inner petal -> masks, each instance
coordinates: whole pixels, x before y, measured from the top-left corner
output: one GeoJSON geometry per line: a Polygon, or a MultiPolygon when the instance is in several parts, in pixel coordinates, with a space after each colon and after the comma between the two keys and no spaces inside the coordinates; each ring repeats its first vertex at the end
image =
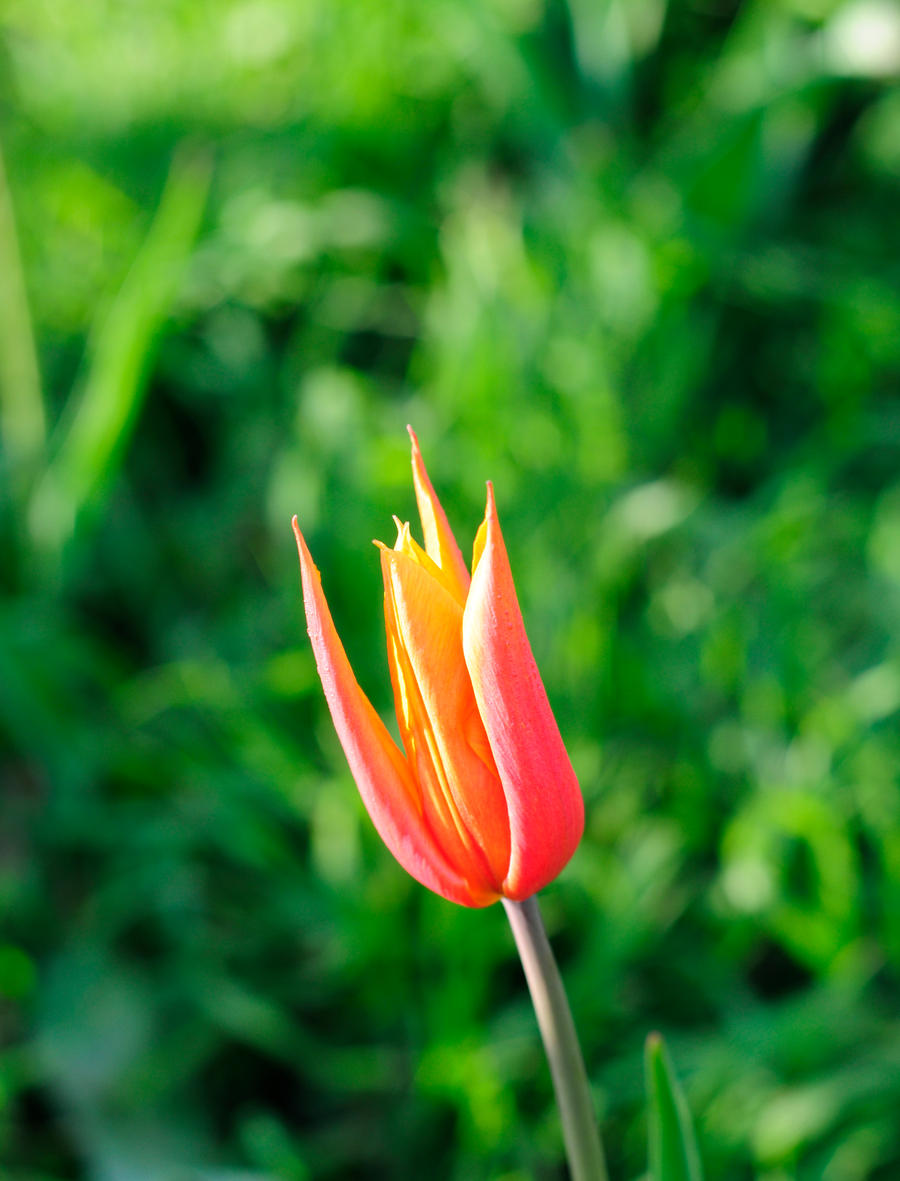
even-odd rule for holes
{"type": "Polygon", "coordinates": [[[465,592],[454,572],[443,568],[415,541],[411,534],[409,523],[400,521],[395,517],[398,533],[394,548],[395,552],[402,553],[424,569],[463,607],[465,602],[465,592]]]}
{"type": "Polygon", "coordinates": [[[424,810],[435,826],[435,834],[450,859],[464,858],[471,871],[487,876],[494,889],[503,881],[509,866],[510,839],[507,803],[478,709],[462,650],[462,606],[428,568],[406,552],[382,550],[390,663],[402,739],[422,793],[424,810]]]}
{"type": "Polygon", "coordinates": [[[458,600],[464,603],[470,582],[470,577],[446,516],[429,478],[414,430],[408,426],[412,447],[412,469],[417,502],[425,541],[425,549],[443,571],[452,587],[452,592],[458,600]]]}

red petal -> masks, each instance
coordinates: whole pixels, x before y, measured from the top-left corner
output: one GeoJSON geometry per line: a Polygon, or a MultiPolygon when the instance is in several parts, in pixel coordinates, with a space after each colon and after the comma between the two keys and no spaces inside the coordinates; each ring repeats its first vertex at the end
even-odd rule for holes
{"type": "Polygon", "coordinates": [[[295,517],[292,521],[299,552],[305,606],[309,634],[328,706],[340,741],[364,803],[379,834],[398,862],[419,882],[449,900],[471,906],[494,900],[474,896],[469,884],[448,864],[424,822],[417,787],[404,757],[357,682],[337,634],[321,586],[320,577],[307,548],[295,517]]]}
{"type": "Polygon", "coordinates": [[[463,628],[464,654],[480,711],[506,795],[511,828],[511,861],[503,887],[504,896],[518,900],[528,897],[552,880],[570,859],[583,833],[584,811],[582,795],[546,695],[524,627],[494,502],[492,487],[489,483],[483,538],[464,613],[463,628]]]}

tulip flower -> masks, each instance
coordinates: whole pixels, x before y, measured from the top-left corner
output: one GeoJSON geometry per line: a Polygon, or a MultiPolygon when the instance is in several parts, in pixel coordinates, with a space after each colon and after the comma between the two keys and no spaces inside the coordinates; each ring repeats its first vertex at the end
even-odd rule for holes
{"type": "Polygon", "coordinates": [[[584,823],[583,799],[539,676],[521,616],[490,483],[484,520],[475,535],[471,578],[426,470],[414,432],[408,427],[412,443],[412,474],[425,542],[424,550],[411,536],[409,525],[395,520],[399,534],[392,549],[380,543],[388,658],[402,747],[397,745],[355,678],[329,612],[317,570],[294,517],[308,628],[318,669],[335,728],[367,810],[386,845],[403,867],[422,884],[451,901],[478,908],[502,899],[523,964],[553,1078],[573,1181],[606,1181],[606,1170],[587,1077],[570,1010],[534,895],[560,872],[579,843],[584,823]]]}
{"type": "Polygon", "coordinates": [[[471,907],[485,906],[501,898],[515,902],[527,899],[561,872],[582,837],[584,813],[581,793],[549,704],[523,625],[490,482],[485,517],[475,536],[471,578],[425,467],[411,427],[413,480],[424,537],[424,550],[411,536],[409,524],[397,521],[398,533],[393,549],[380,543],[388,658],[402,747],[397,744],[357,682],[336,631],[310,552],[294,517],[308,628],[318,669],[335,728],[367,810],[390,852],[415,879],[445,898],[471,907]]]}

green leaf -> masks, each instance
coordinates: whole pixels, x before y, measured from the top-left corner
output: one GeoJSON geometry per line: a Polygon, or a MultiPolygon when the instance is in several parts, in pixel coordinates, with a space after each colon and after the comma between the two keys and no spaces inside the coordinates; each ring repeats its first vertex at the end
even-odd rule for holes
{"type": "Polygon", "coordinates": [[[652,1181],[702,1181],[702,1171],[690,1114],[684,1095],[676,1076],[665,1044],[660,1034],[652,1032],[647,1039],[645,1049],[645,1067],[649,1114],[649,1174],[652,1181]]]}

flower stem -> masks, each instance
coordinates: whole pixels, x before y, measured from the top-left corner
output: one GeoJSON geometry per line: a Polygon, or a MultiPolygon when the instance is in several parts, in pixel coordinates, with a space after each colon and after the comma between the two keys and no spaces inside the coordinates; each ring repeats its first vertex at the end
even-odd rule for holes
{"type": "Polygon", "coordinates": [[[536,895],[522,902],[503,901],[527,980],[552,1076],[564,1137],[572,1181],[607,1181],[607,1173],[584,1063],[564,987],[542,921],[536,895]]]}

